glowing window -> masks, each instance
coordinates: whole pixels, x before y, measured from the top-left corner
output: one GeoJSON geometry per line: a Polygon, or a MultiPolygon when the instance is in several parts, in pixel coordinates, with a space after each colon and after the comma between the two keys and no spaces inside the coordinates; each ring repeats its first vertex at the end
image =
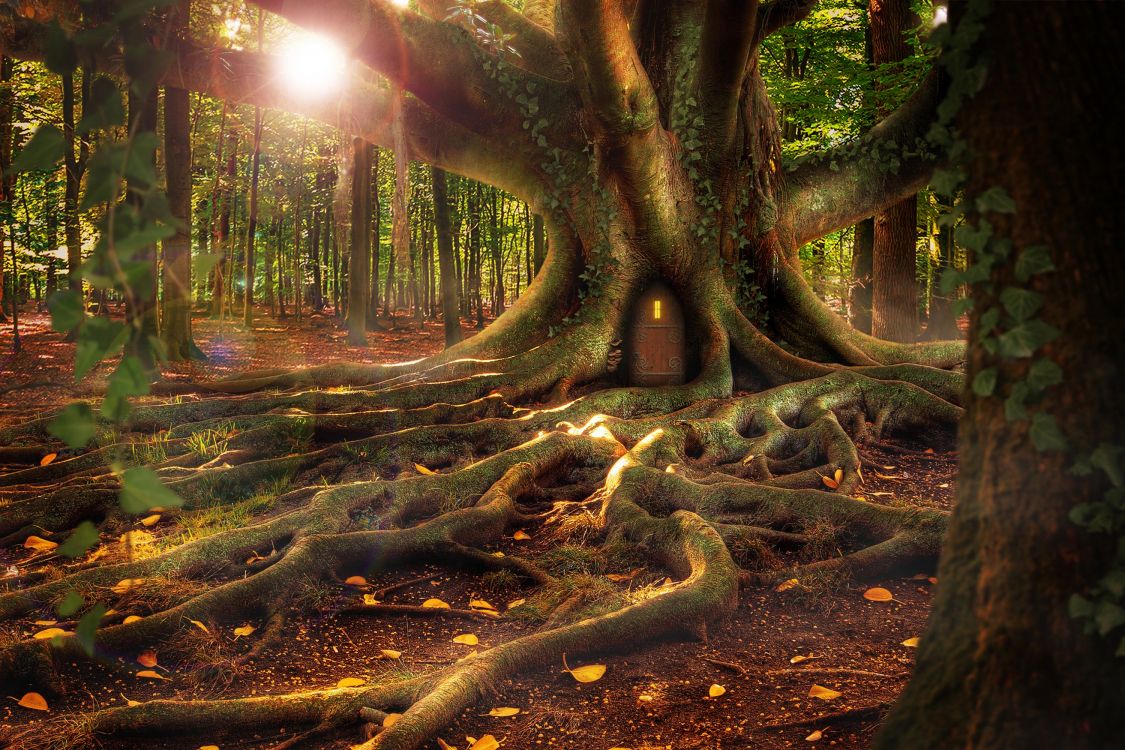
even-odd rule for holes
{"type": "Polygon", "coordinates": [[[662,303],[659,299],[654,301],[653,310],[653,320],[660,320],[662,313],[662,303]]]}

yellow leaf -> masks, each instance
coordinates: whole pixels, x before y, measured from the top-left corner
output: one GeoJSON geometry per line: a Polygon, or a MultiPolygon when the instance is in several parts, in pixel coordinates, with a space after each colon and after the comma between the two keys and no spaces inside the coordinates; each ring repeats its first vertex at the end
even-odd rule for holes
{"type": "Polygon", "coordinates": [[[892,601],[894,598],[892,593],[888,589],[877,587],[866,590],[863,594],[864,598],[870,601],[881,602],[885,602],[892,601]]]}
{"type": "Polygon", "coordinates": [[[388,728],[394,725],[402,716],[402,714],[396,713],[388,713],[384,718],[382,725],[384,728],[388,728]]]}
{"type": "Polygon", "coordinates": [[[807,655],[797,655],[791,658],[790,661],[791,664],[797,664],[809,660],[816,658],[814,654],[811,653],[807,655]]]}
{"type": "Polygon", "coordinates": [[[844,476],[844,472],[842,468],[837,468],[834,473],[834,478],[838,485],[842,481],[844,476]]]}
{"type": "Polygon", "coordinates": [[[189,618],[189,622],[198,628],[205,633],[209,633],[210,632],[207,626],[202,622],[198,620],[190,619],[189,618]]]}
{"type": "Polygon", "coordinates": [[[249,624],[235,628],[233,631],[236,637],[239,636],[248,636],[255,632],[256,627],[249,624]]]}
{"type": "Polygon", "coordinates": [[[521,709],[514,707],[496,707],[489,710],[489,715],[495,717],[509,717],[514,716],[520,713],[521,709]]]}
{"type": "Polygon", "coordinates": [[[526,603],[526,598],[521,598],[508,602],[506,606],[508,610],[510,609],[518,607],[526,603]]]}
{"type": "Polygon", "coordinates": [[[399,659],[401,656],[401,652],[399,651],[388,649],[381,649],[381,653],[385,658],[392,659],[399,659]]]}
{"type": "Polygon", "coordinates": [[[57,622],[56,620],[35,620],[33,624],[37,626],[44,627],[54,626],[57,622]]]}
{"type": "Polygon", "coordinates": [[[74,633],[56,627],[52,627],[38,632],[33,635],[33,638],[42,640],[52,638],[56,636],[70,636],[74,633]]]}
{"type": "Polygon", "coordinates": [[[369,585],[367,581],[364,577],[356,575],[357,576],[351,576],[344,580],[344,584],[351,586],[364,586],[369,585]]]}
{"type": "Polygon", "coordinates": [[[517,530],[512,537],[515,540],[519,541],[530,540],[531,536],[522,530],[517,530]]]}
{"type": "Polygon", "coordinates": [[[54,461],[57,458],[58,454],[57,452],[53,452],[45,455],[40,461],[39,465],[44,466],[48,465],[54,461]]]}
{"type": "Polygon", "coordinates": [[[153,670],[142,670],[135,674],[136,677],[160,680],[167,680],[168,678],[153,670]]]}
{"type": "Polygon", "coordinates": [[[368,593],[363,594],[363,601],[364,605],[370,606],[374,606],[380,604],[380,600],[375,598],[374,594],[368,593]]]}
{"type": "Polygon", "coordinates": [[[440,750],[458,750],[455,746],[449,744],[442,739],[441,738],[437,738],[440,750]]]}
{"type": "Polygon", "coordinates": [[[478,655],[478,650],[474,649],[461,658],[457,659],[457,662],[463,662],[474,657],[478,655]]]}
{"type": "Polygon", "coordinates": [[[721,696],[726,693],[726,688],[724,686],[717,684],[712,684],[709,689],[708,693],[711,698],[715,698],[721,696]]]}
{"type": "Polygon", "coordinates": [[[139,521],[142,526],[149,527],[153,526],[160,521],[162,515],[157,513],[147,516],[139,521]]]}
{"type": "Polygon", "coordinates": [[[130,615],[125,617],[122,624],[130,624],[144,619],[140,616],[134,615],[130,615]]]}
{"type": "Polygon", "coordinates": [[[799,581],[795,577],[782,582],[775,587],[775,591],[782,592],[789,590],[799,585],[799,581]]]}
{"type": "Polygon", "coordinates": [[[810,689],[808,696],[818,698],[825,701],[834,699],[843,694],[839,692],[816,684],[814,684],[810,689]]]}
{"type": "Polygon", "coordinates": [[[646,694],[642,694],[637,697],[640,702],[651,702],[654,700],[653,696],[646,694]]]}
{"type": "Polygon", "coordinates": [[[420,464],[416,463],[415,462],[414,467],[419,474],[426,475],[434,475],[437,473],[420,464]]]}
{"type": "Polygon", "coordinates": [[[823,736],[823,732],[820,730],[815,730],[809,735],[805,739],[806,741],[811,742],[815,742],[820,740],[823,736]]]}
{"type": "Polygon", "coordinates": [[[920,637],[912,637],[903,641],[901,645],[911,648],[917,648],[920,642],[920,637]]]}
{"type": "Polygon", "coordinates": [[[113,586],[111,590],[115,593],[120,594],[124,594],[144,582],[145,578],[126,578],[128,579],[123,579],[113,586]]]}
{"type": "Polygon", "coordinates": [[[745,456],[742,460],[743,465],[747,465],[755,459],[756,455],[751,453],[745,456]]]}
{"type": "Polygon", "coordinates": [[[471,744],[469,750],[497,750],[500,746],[498,741],[490,734],[487,734],[482,737],[471,744]]]}
{"type": "Polygon", "coordinates": [[[156,651],[150,649],[143,652],[137,657],[136,661],[143,666],[151,668],[156,666],[158,662],[156,651]]]}
{"type": "Polygon", "coordinates": [[[627,574],[618,574],[614,573],[606,574],[606,577],[610,580],[616,582],[622,582],[629,581],[636,577],[638,573],[643,569],[637,568],[632,570],[627,574]]]}
{"type": "Polygon", "coordinates": [[[58,547],[58,543],[33,535],[29,535],[23,544],[24,548],[34,550],[40,552],[48,552],[52,551],[58,547]]]}
{"type": "Polygon", "coordinates": [[[350,677],[345,677],[338,681],[336,688],[346,688],[362,686],[366,683],[366,680],[362,678],[350,677]]]}
{"type": "Polygon", "coordinates": [[[880,479],[887,480],[895,480],[903,478],[899,475],[891,475],[883,474],[879,472],[876,472],[876,477],[880,479]]]}
{"type": "Polygon", "coordinates": [[[45,699],[41,694],[34,692],[28,692],[18,701],[18,705],[29,709],[41,711],[49,711],[48,705],[45,699]]]}
{"type": "Polygon", "coordinates": [[[821,479],[824,485],[831,489],[837,489],[839,486],[839,481],[831,477],[821,475],[821,479]]]}
{"type": "Polygon", "coordinates": [[[494,606],[486,600],[478,599],[474,599],[470,601],[470,608],[474,610],[483,611],[496,611],[494,606]]]}
{"type": "Polygon", "coordinates": [[[603,664],[590,664],[571,670],[567,670],[575,680],[581,683],[592,683],[602,678],[606,671],[607,667],[603,664]]]}
{"type": "Polygon", "coordinates": [[[446,602],[437,598],[430,598],[423,602],[422,607],[427,608],[450,609],[450,605],[446,602]]]}
{"type": "Polygon", "coordinates": [[[216,745],[206,745],[201,747],[197,749],[199,750],[220,750],[220,748],[216,745]]]}
{"type": "Polygon", "coordinates": [[[456,636],[451,640],[455,643],[472,646],[478,645],[479,641],[477,636],[473,634],[461,634],[456,636]]]}

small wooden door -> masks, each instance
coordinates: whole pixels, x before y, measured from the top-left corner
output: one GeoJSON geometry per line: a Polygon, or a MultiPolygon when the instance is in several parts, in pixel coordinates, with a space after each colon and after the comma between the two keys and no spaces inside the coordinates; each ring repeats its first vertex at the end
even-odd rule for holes
{"type": "Polygon", "coordinates": [[[672,290],[662,282],[655,282],[642,293],[635,304],[631,318],[629,337],[629,384],[639,386],[674,385],[683,383],[685,379],[685,343],[684,320],[681,306],[672,290]]]}

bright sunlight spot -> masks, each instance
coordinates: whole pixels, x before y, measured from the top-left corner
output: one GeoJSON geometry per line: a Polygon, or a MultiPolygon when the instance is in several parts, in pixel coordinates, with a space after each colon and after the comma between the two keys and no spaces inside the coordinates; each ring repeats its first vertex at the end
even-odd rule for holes
{"type": "Polygon", "coordinates": [[[342,86],[346,75],[347,59],[342,49],[333,41],[326,37],[305,32],[298,32],[288,38],[280,53],[280,77],[299,97],[314,98],[326,96],[339,90],[342,86]]]}

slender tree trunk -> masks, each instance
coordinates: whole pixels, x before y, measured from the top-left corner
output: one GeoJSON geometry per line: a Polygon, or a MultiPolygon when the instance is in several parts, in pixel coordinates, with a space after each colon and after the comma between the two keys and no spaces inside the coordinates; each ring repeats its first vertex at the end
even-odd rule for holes
{"type": "MultiPolygon", "coordinates": [[[[136,345],[146,337],[159,335],[157,295],[158,283],[158,265],[155,245],[149,245],[137,253],[137,259],[146,264],[146,270],[143,278],[134,280],[133,285],[127,292],[126,317],[139,335],[132,338],[131,353],[141,356],[144,366],[150,369],[155,367],[155,363],[146,353],[149,347],[136,345]]],[[[128,111],[131,132],[155,132],[157,127],[157,92],[155,88],[140,97],[131,88],[128,97],[128,111]]],[[[141,199],[138,192],[141,188],[127,181],[127,200],[139,206],[141,199]]]]}
{"type": "Polygon", "coordinates": [[[348,306],[347,326],[349,344],[356,346],[366,346],[367,305],[369,289],[370,237],[369,194],[371,183],[372,146],[359,138],[354,138],[353,145],[351,243],[349,255],[348,306]]]}
{"type": "MultiPolygon", "coordinates": [[[[82,282],[79,269],[81,265],[81,232],[78,210],[80,186],[88,155],[88,146],[85,139],[77,139],[75,132],[75,110],[74,73],[63,76],[63,128],[65,144],[64,153],[65,181],[64,233],[67,251],[68,288],[74,291],[82,293],[82,282]]],[[[91,73],[83,69],[81,87],[83,112],[88,105],[91,73]]]]}
{"type": "Polygon", "coordinates": [[[373,147],[372,171],[371,184],[369,191],[371,206],[372,228],[372,252],[370,272],[371,278],[370,292],[368,302],[368,323],[369,329],[379,326],[377,321],[379,302],[380,276],[379,268],[380,262],[381,236],[381,206],[379,194],[379,167],[380,151],[379,147],[373,147]]]}
{"type": "MultiPolygon", "coordinates": [[[[255,118],[254,125],[248,224],[245,251],[245,291],[243,315],[243,322],[248,328],[253,325],[254,286],[256,266],[256,254],[255,250],[258,218],[258,188],[260,169],[260,145],[262,129],[262,109],[255,106],[255,118]]],[[[261,34],[261,11],[259,11],[259,38],[261,34]]]]}
{"type": "MultiPolygon", "coordinates": [[[[233,185],[236,169],[236,160],[237,136],[232,134],[232,151],[224,157],[227,161],[222,169],[222,175],[218,180],[218,196],[219,206],[217,220],[217,232],[213,233],[213,252],[216,256],[212,277],[211,317],[221,319],[224,313],[224,307],[228,258],[227,243],[231,233],[231,207],[233,196],[233,185]]],[[[222,146],[219,145],[217,155],[222,158],[222,146]]]]}
{"type": "MultiPolygon", "coordinates": [[[[1011,240],[1012,256],[995,266],[987,290],[975,284],[967,378],[971,383],[984,368],[997,367],[997,388],[987,397],[967,391],[957,501],[943,549],[937,593],[911,681],[881,731],[876,746],[881,749],[1010,748],[1097,750],[1120,747],[1125,731],[1125,659],[1121,658],[1120,586],[1122,567],[1119,532],[1093,533],[1071,520],[1095,509],[1120,520],[1120,470],[1125,439],[1125,365],[1119,336],[1125,324],[1125,263],[1119,247],[1125,221],[1119,202],[1125,187],[1125,147],[1120,137],[1121,114],[1111,91],[1118,83],[1125,49],[1119,10],[1108,2],[1068,4],[993,3],[978,49],[988,65],[984,86],[966,106],[957,124],[970,153],[968,196],[1001,187],[1015,200],[1015,214],[988,213],[993,240],[1011,240]],[[1061,366],[1062,380],[1029,405],[1034,420],[1053,417],[1070,448],[1063,451],[1037,451],[1032,421],[1007,419],[1005,411],[1013,386],[1027,384],[1028,359],[989,355],[980,321],[986,310],[1004,310],[994,292],[1030,290],[1043,305],[1031,315],[1034,322],[1055,327],[1061,334],[1032,356],[1061,366]],[[1109,581],[1094,621],[1071,616],[1072,596],[1085,595],[1100,581],[1109,581]],[[1017,276],[1031,248],[1046,246],[1054,270],[1017,276]],[[1076,473],[1071,467],[1102,445],[1103,455],[1089,473],[1076,473]]],[[[1016,324],[1004,313],[1001,326],[1011,331],[1016,324]]]]}
{"type": "Polygon", "coordinates": [[[460,306],[457,280],[454,268],[452,234],[450,220],[446,173],[442,170],[433,166],[431,170],[433,191],[435,226],[437,238],[441,284],[441,295],[446,347],[458,343],[462,337],[460,322],[460,306]]]}
{"type": "Polygon", "coordinates": [[[871,333],[872,317],[872,276],[874,233],[875,221],[872,217],[861,221],[854,225],[854,234],[851,277],[852,284],[849,290],[849,316],[851,324],[855,329],[865,333],[871,333]]]}
{"type": "MultiPolygon", "coordinates": [[[[13,316],[14,350],[19,352],[18,312],[14,309],[16,302],[16,293],[9,294],[4,274],[4,243],[6,226],[10,221],[12,209],[12,190],[14,182],[14,176],[9,170],[12,158],[12,130],[13,116],[12,103],[13,99],[10,86],[13,70],[13,61],[9,57],[0,55],[0,321],[8,321],[4,310],[8,303],[12,304],[13,316]]],[[[14,249],[12,278],[15,278],[14,249]]]]}
{"type": "Polygon", "coordinates": [[[167,356],[174,361],[188,359],[195,354],[191,323],[191,182],[190,113],[189,94],[185,89],[166,88],[164,98],[164,148],[167,194],[171,215],[181,223],[174,235],[163,242],[163,323],[161,333],[167,356]]]}
{"type": "Polygon", "coordinates": [[[292,280],[294,315],[299,321],[302,317],[303,273],[300,260],[301,236],[301,202],[304,190],[304,177],[305,155],[308,127],[306,122],[303,128],[298,160],[298,180],[294,205],[294,241],[292,258],[293,270],[292,280]]]}

